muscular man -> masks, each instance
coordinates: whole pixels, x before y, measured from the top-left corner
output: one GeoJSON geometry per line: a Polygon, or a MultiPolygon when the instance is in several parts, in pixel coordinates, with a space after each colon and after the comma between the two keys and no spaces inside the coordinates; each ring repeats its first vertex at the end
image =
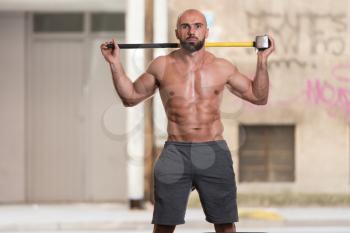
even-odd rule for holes
{"type": "Polygon", "coordinates": [[[207,221],[214,224],[216,232],[235,232],[234,222],[238,222],[235,175],[233,170],[231,154],[223,137],[223,125],[220,118],[220,105],[225,86],[231,92],[241,98],[257,105],[263,105],[267,103],[268,97],[269,81],[267,67],[267,58],[274,50],[274,40],[270,37],[271,47],[257,53],[257,66],[254,81],[241,74],[237,68],[227,60],[220,58],[205,50],[204,44],[208,34],[206,19],[202,13],[193,9],[184,11],[178,18],[175,34],[182,47],[165,56],[161,56],[152,61],[146,71],[134,82],[130,81],[123,69],[119,56],[119,49],[114,40],[105,42],[101,46],[101,50],[105,59],[110,65],[115,88],[124,105],[128,107],[133,106],[152,96],[158,87],[168,121],[168,137],[161,154],[154,165],[155,203],[153,215],[154,232],[173,232],[176,225],[183,224],[188,198],[192,187],[197,189],[207,221]],[[109,43],[115,43],[115,50],[106,48],[109,43]]]}

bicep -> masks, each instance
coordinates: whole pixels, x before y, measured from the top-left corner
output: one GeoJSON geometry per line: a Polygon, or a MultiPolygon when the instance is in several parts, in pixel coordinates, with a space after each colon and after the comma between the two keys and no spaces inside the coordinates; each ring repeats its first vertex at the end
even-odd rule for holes
{"type": "Polygon", "coordinates": [[[239,97],[249,101],[255,101],[256,99],[253,93],[252,88],[252,82],[248,77],[243,74],[239,72],[237,68],[234,68],[232,73],[231,74],[228,78],[226,85],[229,91],[239,97]]]}
{"type": "Polygon", "coordinates": [[[134,89],[133,97],[139,101],[143,100],[154,94],[158,86],[160,85],[158,80],[161,76],[162,72],[164,68],[165,57],[161,56],[151,62],[151,63],[148,67],[145,73],[144,73],[133,83],[134,89]]]}
{"type": "Polygon", "coordinates": [[[157,87],[157,81],[155,75],[151,73],[147,72],[144,72],[133,84],[134,88],[134,92],[135,98],[146,98],[154,94],[157,87]]]}

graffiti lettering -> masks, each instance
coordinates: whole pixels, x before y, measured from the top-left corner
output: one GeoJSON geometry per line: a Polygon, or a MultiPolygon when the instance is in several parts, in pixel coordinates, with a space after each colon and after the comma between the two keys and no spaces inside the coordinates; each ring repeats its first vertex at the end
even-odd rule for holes
{"type": "MultiPolygon", "coordinates": [[[[270,33],[274,36],[278,47],[275,53],[288,57],[280,61],[273,64],[279,66],[284,65],[289,68],[291,63],[303,68],[309,67],[312,68],[317,68],[317,65],[311,61],[316,55],[326,55],[339,56],[343,55],[346,49],[347,17],[347,13],[328,13],[324,14],[312,12],[296,12],[294,13],[290,11],[282,13],[274,13],[263,11],[255,13],[246,11],[247,25],[249,32],[252,36],[259,34],[270,33]],[[303,59],[306,55],[309,57],[303,59]]],[[[253,51],[246,50],[249,55],[253,51]]]]}
{"type": "Polygon", "coordinates": [[[317,105],[325,105],[331,114],[334,108],[342,109],[350,120],[350,88],[345,86],[344,83],[350,81],[350,75],[346,76],[345,74],[338,75],[343,68],[350,69],[350,64],[340,64],[333,67],[331,72],[332,74],[332,78],[342,82],[335,84],[325,80],[321,80],[320,78],[312,79],[307,80],[306,87],[307,85],[306,91],[307,97],[310,102],[317,105]]]}

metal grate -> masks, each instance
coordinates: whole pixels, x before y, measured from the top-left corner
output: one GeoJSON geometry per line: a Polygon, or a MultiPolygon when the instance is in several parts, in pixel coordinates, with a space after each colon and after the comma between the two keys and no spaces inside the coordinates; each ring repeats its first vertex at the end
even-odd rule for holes
{"type": "Polygon", "coordinates": [[[295,166],[294,157],[294,134],[295,126],[253,126],[241,125],[239,129],[239,138],[241,146],[239,150],[239,182],[293,182],[295,178],[294,171],[295,166]]]}

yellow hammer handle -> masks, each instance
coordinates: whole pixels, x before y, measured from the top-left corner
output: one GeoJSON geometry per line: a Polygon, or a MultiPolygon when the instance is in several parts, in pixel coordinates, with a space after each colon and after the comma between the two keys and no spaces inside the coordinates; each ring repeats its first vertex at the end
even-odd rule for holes
{"type": "Polygon", "coordinates": [[[206,42],[205,45],[205,47],[253,47],[255,46],[254,42],[206,42]]]}

